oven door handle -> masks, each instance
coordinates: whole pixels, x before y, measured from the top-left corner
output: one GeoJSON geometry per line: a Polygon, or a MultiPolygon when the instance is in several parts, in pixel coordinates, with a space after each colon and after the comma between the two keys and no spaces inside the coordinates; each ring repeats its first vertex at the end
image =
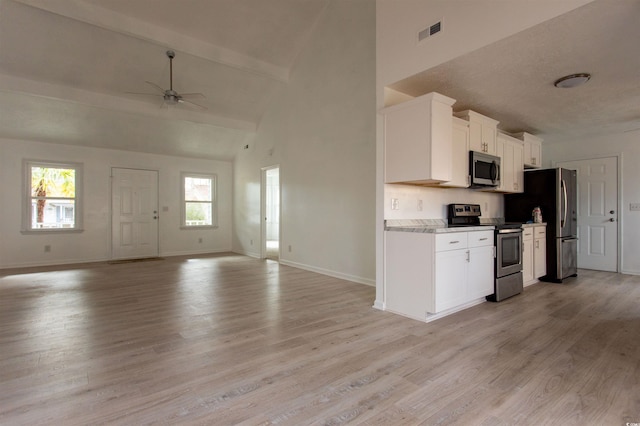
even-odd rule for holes
{"type": "Polygon", "coordinates": [[[500,229],[496,231],[500,234],[515,233],[521,233],[523,232],[522,228],[517,228],[515,229],[500,229]]]}

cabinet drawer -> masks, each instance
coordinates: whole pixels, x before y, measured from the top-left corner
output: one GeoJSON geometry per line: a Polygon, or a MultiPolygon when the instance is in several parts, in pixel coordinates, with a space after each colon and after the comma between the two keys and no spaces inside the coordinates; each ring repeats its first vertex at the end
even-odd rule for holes
{"type": "Polygon", "coordinates": [[[534,227],[534,238],[546,238],[546,227],[542,226],[538,226],[534,227]]]}
{"type": "Polygon", "coordinates": [[[494,245],[494,230],[490,231],[472,231],[468,233],[468,248],[486,246],[490,246],[494,245]]]}
{"type": "Polygon", "coordinates": [[[524,227],[523,230],[523,239],[524,241],[533,240],[534,229],[531,227],[524,227]]]}
{"type": "Polygon", "coordinates": [[[445,233],[436,235],[435,244],[435,251],[437,252],[444,251],[467,248],[468,242],[468,232],[454,232],[450,233],[445,233]]]}

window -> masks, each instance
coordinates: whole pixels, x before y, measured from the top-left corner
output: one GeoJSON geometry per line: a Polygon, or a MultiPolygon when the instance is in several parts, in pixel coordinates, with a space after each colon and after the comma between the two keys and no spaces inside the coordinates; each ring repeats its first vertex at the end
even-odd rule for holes
{"type": "Polygon", "coordinates": [[[23,231],[45,232],[76,231],[81,229],[81,217],[80,194],[82,171],[81,165],[69,163],[59,163],[35,161],[24,161],[26,201],[23,216],[23,231]]]}
{"type": "Polygon", "coordinates": [[[215,195],[216,177],[213,175],[182,173],[182,203],[183,207],[182,216],[182,226],[187,228],[200,227],[212,227],[216,226],[216,211],[215,195]]]}

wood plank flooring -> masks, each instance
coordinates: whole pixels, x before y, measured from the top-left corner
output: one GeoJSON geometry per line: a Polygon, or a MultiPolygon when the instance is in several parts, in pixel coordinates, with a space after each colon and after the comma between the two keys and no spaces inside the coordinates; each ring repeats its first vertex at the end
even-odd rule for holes
{"type": "Polygon", "coordinates": [[[157,261],[111,265],[105,263],[19,270],[0,270],[0,425],[190,424],[215,425],[620,425],[640,421],[640,277],[582,270],[578,278],[563,284],[538,283],[525,289],[525,293],[497,304],[486,303],[427,324],[373,309],[374,288],[244,256],[229,254],[194,258],[178,257],[157,261]]]}

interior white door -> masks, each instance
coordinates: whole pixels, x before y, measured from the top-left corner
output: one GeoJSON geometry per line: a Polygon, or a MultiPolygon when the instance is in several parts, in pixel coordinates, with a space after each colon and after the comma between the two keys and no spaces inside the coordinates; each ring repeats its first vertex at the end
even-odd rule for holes
{"type": "Polygon", "coordinates": [[[608,157],[587,160],[560,162],[556,166],[577,170],[577,204],[578,212],[577,216],[578,242],[578,268],[617,272],[618,256],[618,174],[617,157],[608,157]]]}
{"type": "Polygon", "coordinates": [[[112,259],[119,259],[158,257],[158,171],[117,168],[112,168],[112,259]]]}

